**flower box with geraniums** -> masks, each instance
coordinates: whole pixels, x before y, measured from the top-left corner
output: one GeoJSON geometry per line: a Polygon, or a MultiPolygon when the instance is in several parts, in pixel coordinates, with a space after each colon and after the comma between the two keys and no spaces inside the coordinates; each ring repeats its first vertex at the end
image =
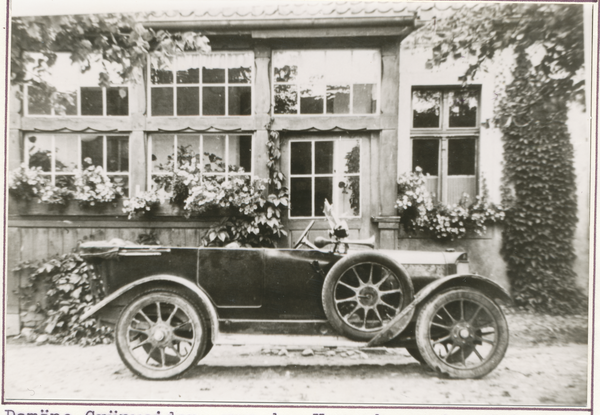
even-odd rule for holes
{"type": "Polygon", "coordinates": [[[425,187],[425,177],[418,166],[414,172],[402,174],[398,179],[398,198],[395,206],[398,212],[403,230],[408,235],[425,235],[433,239],[444,241],[451,241],[471,235],[482,236],[486,231],[486,225],[503,221],[505,214],[502,207],[488,201],[488,195],[484,182],[482,195],[476,197],[472,204],[468,195],[464,194],[458,204],[448,205],[439,202],[435,202],[425,187]]]}
{"type": "Polygon", "coordinates": [[[100,166],[89,166],[82,170],[75,170],[72,183],[57,186],[52,184],[49,177],[38,167],[29,168],[23,165],[11,173],[9,179],[9,191],[14,201],[10,203],[10,213],[21,215],[87,215],[104,214],[115,215],[122,214],[120,209],[121,199],[124,194],[124,189],[120,184],[112,182],[100,166]]]}

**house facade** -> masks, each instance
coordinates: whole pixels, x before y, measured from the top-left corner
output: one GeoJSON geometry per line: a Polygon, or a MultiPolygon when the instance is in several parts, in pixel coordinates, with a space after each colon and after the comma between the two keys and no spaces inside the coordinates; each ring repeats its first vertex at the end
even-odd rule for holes
{"type": "MultiPolygon", "coordinates": [[[[492,126],[495,81],[491,75],[481,77],[464,89],[460,78],[462,66],[431,68],[428,47],[410,42],[410,34],[439,11],[434,5],[391,3],[355,2],[255,6],[244,8],[151,13],[142,16],[143,25],[175,31],[200,30],[210,41],[210,53],[187,53],[168,62],[151,59],[141,82],[98,87],[98,67],[84,73],[70,65],[68,55],[59,55],[49,75],[59,99],[49,103],[48,93],[32,84],[12,89],[8,141],[8,166],[11,171],[23,164],[41,168],[54,185],[71,183],[75,169],[101,165],[113,182],[123,185],[129,198],[155,186],[164,172],[162,167],[182,156],[178,150],[185,147],[203,156],[204,174],[222,180],[249,174],[265,178],[269,176],[267,146],[270,129],[279,132],[281,140],[281,171],[285,174],[292,205],[284,221],[289,234],[278,246],[291,246],[311,220],[317,219],[310,238],[325,235],[328,226],[322,214],[324,199],[332,201],[339,216],[347,220],[352,240],[376,235],[379,248],[444,250],[451,248],[468,250],[474,270],[508,286],[500,254],[501,228],[490,227],[483,236],[474,235],[452,243],[441,243],[402,232],[395,207],[398,175],[419,166],[429,175],[427,185],[438,200],[456,204],[464,192],[474,195],[481,193],[484,180],[493,200],[499,202],[502,144],[500,135],[492,126]]],[[[18,273],[11,271],[17,264],[71,251],[80,241],[119,238],[135,241],[140,234],[153,232],[163,245],[198,246],[205,231],[220,218],[208,215],[187,219],[165,206],[152,218],[128,219],[120,204],[85,210],[73,203],[62,209],[10,199],[7,234],[8,333],[18,332],[19,326],[18,273]]]]}

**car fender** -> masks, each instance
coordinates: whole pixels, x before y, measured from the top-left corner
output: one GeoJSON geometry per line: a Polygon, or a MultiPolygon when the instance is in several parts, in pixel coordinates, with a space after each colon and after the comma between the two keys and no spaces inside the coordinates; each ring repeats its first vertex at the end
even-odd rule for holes
{"type": "Polygon", "coordinates": [[[135,288],[148,283],[157,282],[172,282],[183,286],[187,288],[197,295],[199,300],[207,311],[210,319],[212,340],[214,343],[218,335],[219,329],[218,317],[212,301],[206,292],[192,282],[182,277],[164,274],[160,274],[139,279],[120,288],[102,300],[91,308],[80,317],[80,321],[86,320],[116,299],[135,288]]]}
{"type": "Polygon", "coordinates": [[[455,274],[433,281],[417,293],[413,301],[406,307],[385,326],[380,333],[376,336],[368,343],[368,347],[378,346],[386,343],[400,334],[409,324],[418,306],[426,301],[436,293],[452,287],[460,286],[473,288],[481,291],[493,300],[498,299],[510,303],[512,299],[509,293],[501,286],[488,278],[475,274],[455,274]]]}

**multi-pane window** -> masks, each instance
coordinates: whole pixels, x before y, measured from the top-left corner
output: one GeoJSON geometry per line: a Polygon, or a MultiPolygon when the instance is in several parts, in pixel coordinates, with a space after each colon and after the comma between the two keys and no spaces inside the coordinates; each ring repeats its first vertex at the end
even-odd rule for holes
{"type": "Polygon", "coordinates": [[[187,54],[175,57],[171,62],[160,62],[155,58],[151,59],[150,72],[150,110],[152,116],[245,116],[252,114],[253,52],[229,52],[227,53],[195,54],[187,54]]]}
{"type": "Polygon", "coordinates": [[[94,165],[102,167],[112,182],[124,188],[127,194],[129,183],[129,137],[118,135],[102,135],[46,134],[31,134],[25,137],[25,162],[30,168],[39,167],[55,186],[72,188],[75,177],[75,170],[82,170],[94,165]]]}
{"type": "Polygon", "coordinates": [[[290,176],[291,217],[315,217],[324,216],[323,210],[325,198],[332,203],[340,217],[353,217],[360,216],[360,197],[361,187],[360,174],[361,170],[360,151],[360,139],[307,139],[290,141],[290,176]]]}
{"type": "Polygon", "coordinates": [[[252,137],[248,135],[236,135],[230,134],[226,135],[170,134],[154,134],[150,137],[149,146],[149,166],[151,182],[148,187],[160,187],[161,177],[166,175],[171,171],[193,163],[200,172],[203,179],[208,178],[221,183],[231,177],[248,177],[252,172],[252,137]]]}
{"type": "Polygon", "coordinates": [[[300,51],[273,51],[273,101],[275,114],[373,114],[377,112],[381,69],[381,58],[378,50],[302,50],[300,51]]]}
{"type": "Polygon", "coordinates": [[[458,203],[465,192],[472,198],[477,194],[477,149],[479,133],[479,90],[475,88],[421,88],[412,90],[412,169],[420,167],[424,173],[429,175],[426,180],[428,190],[439,200],[448,203],[458,203]]]}
{"type": "MultiPolygon", "coordinates": [[[[28,53],[27,57],[33,60],[27,64],[27,74],[29,81],[25,86],[26,115],[35,116],[127,116],[129,112],[129,91],[127,86],[121,86],[99,87],[100,71],[106,69],[98,62],[92,59],[90,69],[82,73],[81,67],[71,62],[68,54],[58,53],[54,64],[50,66],[44,56],[38,53],[28,53]]],[[[120,83],[118,76],[113,72],[109,78],[115,83],[120,83]]]]}

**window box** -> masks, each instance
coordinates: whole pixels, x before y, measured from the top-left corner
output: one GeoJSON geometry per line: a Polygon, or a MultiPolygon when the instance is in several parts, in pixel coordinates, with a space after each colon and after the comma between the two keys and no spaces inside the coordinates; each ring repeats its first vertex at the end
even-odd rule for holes
{"type": "Polygon", "coordinates": [[[179,206],[169,203],[165,203],[157,206],[148,214],[139,218],[141,220],[152,220],[152,218],[173,217],[181,218],[181,219],[197,221],[199,219],[204,222],[214,222],[222,219],[226,217],[233,216],[231,212],[226,209],[215,209],[200,215],[192,215],[189,219],[185,218],[185,210],[179,206]]]}
{"type": "Polygon", "coordinates": [[[36,200],[25,201],[9,197],[9,215],[22,216],[94,216],[121,217],[127,217],[123,212],[123,203],[121,199],[108,203],[98,204],[94,206],[86,207],[81,206],[77,201],[71,201],[65,205],[60,205],[40,203],[36,200]]]}
{"type": "MultiPolygon", "coordinates": [[[[400,222],[400,216],[379,216],[377,217],[371,217],[371,221],[377,225],[378,229],[383,230],[392,230],[396,232],[399,239],[421,239],[433,241],[438,241],[438,240],[431,237],[431,235],[421,231],[417,231],[416,233],[409,233],[404,230],[400,222]]],[[[488,224],[485,232],[481,235],[480,235],[472,231],[468,231],[465,237],[460,240],[471,239],[490,239],[493,237],[495,224],[488,224]]],[[[445,242],[439,241],[441,243],[447,243],[445,242]]],[[[456,244],[456,241],[452,242],[456,244]]]]}

